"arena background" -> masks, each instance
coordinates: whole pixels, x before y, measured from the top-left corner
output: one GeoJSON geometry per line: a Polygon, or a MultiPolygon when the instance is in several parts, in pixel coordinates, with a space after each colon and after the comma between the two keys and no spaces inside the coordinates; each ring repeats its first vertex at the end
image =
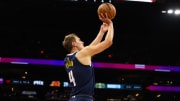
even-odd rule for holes
{"type": "MultiPolygon", "coordinates": [[[[90,43],[97,34],[101,23],[98,18],[97,13],[97,9],[101,1],[85,0],[74,1],[66,0],[30,0],[18,1],[8,0],[6,1],[0,1],[1,14],[0,25],[0,80],[3,84],[0,84],[0,98],[7,100],[38,100],[45,100],[66,101],[69,93],[69,88],[63,85],[67,80],[66,74],[62,66],[48,65],[43,65],[15,63],[3,61],[4,58],[15,59],[13,58],[30,59],[57,60],[62,60],[67,53],[62,46],[62,41],[65,35],[73,32],[79,35],[86,45],[90,43]],[[49,86],[53,80],[57,85],[60,81],[60,85],[49,86]],[[38,85],[33,84],[34,79],[38,85]]],[[[112,89],[105,88],[101,89],[97,88],[95,94],[95,100],[100,101],[164,101],[165,99],[169,101],[179,101],[180,87],[179,72],[180,64],[179,43],[180,23],[180,14],[169,14],[166,12],[170,9],[175,10],[180,9],[178,0],[157,0],[151,3],[143,2],[136,2],[121,0],[111,0],[117,10],[117,14],[113,22],[114,22],[115,34],[113,46],[104,52],[93,57],[93,62],[98,62],[130,65],[157,66],[162,66],[178,69],[174,72],[141,70],[121,69],[115,69],[110,66],[107,68],[95,68],[97,83],[101,85],[114,84],[120,84],[122,88],[112,89]],[[167,89],[174,89],[172,88],[163,88],[159,91],[149,91],[147,88],[151,85],[155,85],[169,87],[177,87],[176,90],[172,90],[168,91],[167,89]],[[141,89],[132,88],[136,86],[141,89]],[[163,10],[166,13],[162,13],[163,10]]]]}

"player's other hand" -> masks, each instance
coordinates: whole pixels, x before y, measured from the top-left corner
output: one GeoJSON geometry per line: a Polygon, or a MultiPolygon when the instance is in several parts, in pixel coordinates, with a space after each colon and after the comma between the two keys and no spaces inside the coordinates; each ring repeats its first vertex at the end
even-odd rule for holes
{"type": "Polygon", "coordinates": [[[103,14],[102,12],[99,16],[98,14],[100,20],[104,23],[105,23],[109,25],[111,23],[112,23],[111,19],[109,19],[107,13],[103,14]]]}

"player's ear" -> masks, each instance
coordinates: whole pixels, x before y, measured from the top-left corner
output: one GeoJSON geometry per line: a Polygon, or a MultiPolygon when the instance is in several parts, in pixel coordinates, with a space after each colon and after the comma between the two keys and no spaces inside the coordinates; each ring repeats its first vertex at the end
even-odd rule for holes
{"type": "Polygon", "coordinates": [[[72,43],[72,47],[75,47],[76,46],[76,42],[74,40],[72,43]]]}

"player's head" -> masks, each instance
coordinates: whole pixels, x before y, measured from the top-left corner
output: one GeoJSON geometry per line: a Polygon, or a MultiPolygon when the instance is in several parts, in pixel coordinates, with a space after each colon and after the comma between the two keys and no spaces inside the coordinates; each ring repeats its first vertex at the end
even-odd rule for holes
{"type": "Polygon", "coordinates": [[[65,36],[64,40],[63,41],[63,47],[69,51],[70,52],[73,50],[81,50],[84,46],[84,42],[82,42],[78,36],[74,33],[72,33],[70,34],[65,36]]]}

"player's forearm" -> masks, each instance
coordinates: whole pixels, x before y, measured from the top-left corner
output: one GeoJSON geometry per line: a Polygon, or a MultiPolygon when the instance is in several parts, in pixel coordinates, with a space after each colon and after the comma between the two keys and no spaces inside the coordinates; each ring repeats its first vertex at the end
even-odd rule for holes
{"type": "Polygon", "coordinates": [[[94,40],[92,41],[91,45],[95,45],[101,42],[102,39],[104,35],[104,34],[105,33],[100,30],[98,34],[94,40]]]}
{"type": "Polygon", "coordinates": [[[105,36],[105,41],[113,41],[114,33],[114,27],[112,21],[109,25],[108,31],[106,37],[105,36]]]}

